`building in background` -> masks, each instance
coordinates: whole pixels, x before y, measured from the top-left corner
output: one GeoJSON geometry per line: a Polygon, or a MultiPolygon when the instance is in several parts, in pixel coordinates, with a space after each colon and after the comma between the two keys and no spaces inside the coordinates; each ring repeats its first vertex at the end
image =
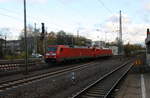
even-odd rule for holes
{"type": "Polygon", "coordinates": [[[6,49],[5,48],[5,53],[9,55],[14,54],[19,54],[20,53],[22,49],[21,48],[21,40],[10,40],[6,41],[6,46],[5,45],[3,42],[3,46],[6,47],[6,49]]]}
{"type": "Polygon", "coordinates": [[[92,46],[100,48],[102,48],[106,47],[106,43],[103,41],[93,41],[92,44],[92,46]]]}
{"type": "Polygon", "coordinates": [[[113,54],[114,55],[118,55],[118,47],[116,46],[110,46],[108,47],[112,50],[113,54]]]}
{"type": "Polygon", "coordinates": [[[91,47],[92,45],[92,40],[88,39],[86,39],[85,44],[87,47],[91,47]]]}

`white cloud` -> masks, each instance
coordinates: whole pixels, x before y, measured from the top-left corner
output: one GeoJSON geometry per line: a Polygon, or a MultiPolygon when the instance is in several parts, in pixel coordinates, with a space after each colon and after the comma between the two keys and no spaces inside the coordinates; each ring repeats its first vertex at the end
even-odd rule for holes
{"type": "Polygon", "coordinates": [[[148,3],[144,3],[143,6],[144,10],[149,11],[150,11],[150,2],[146,2],[148,3]]]}
{"type": "MultiPolygon", "coordinates": [[[[119,15],[117,14],[113,14],[115,15],[111,15],[107,20],[107,22],[116,23],[118,23],[119,19],[119,15]]],[[[130,17],[128,15],[124,14],[123,13],[122,18],[123,23],[131,23],[132,22],[130,17]]]]}
{"type": "MultiPolygon", "coordinates": [[[[94,25],[85,24],[80,27],[85,27],[81,30],[79,30],[79,34],[82,36],[84,36],[93,40],[100,40],[105,41],[105,40],[110,42],[115,40],[118,36],[119,28],[119,15],[115,14],[116,15],[112,15],[103,23],[105,24],[102,24],[98,26],[99,25],[96,25],[92,24],[94,25]],[[99,29],[98,31],[96,30],[99,29]]],[[[127,42],[138,44],[136,43],[144,44],[144,43],[146,36],[146,31],[147,27],[150,27],[150,24],[142,23],[141,24],[135,23],[131,20],[133,19],[127,15],[124,15],[123,13],[122,17],[123,33],[123,39],[124,43],[129,43],[127,42]]],[[[67,27],[66,25],[66,28],[62,28],[66,31],[74,32],[75,36],[76,35],[77,27],[75,31],[72,30],[72,27],[67,27]]]]}
{"type": "Polygon", "coordinates": [[[149,23],[150,21],[149,12],[150,14],[150,1],[148,0],[142,0],[141,3],[141,7],[140,11],[137,12],[140,13],[139,15],[142,20],[146,23],[149,23]]]}
{"type": "MultiPolygon", "coordinates": [[[[123,31],[123,37],[124,43],[130,42],[131,43],[144,43],[146,36],[146,28],[149,27],[150,27],[150,24],[143,24],[145,23],[140,24],[134,23],[131,18],[127,15],[122,15],[122,19],[123,31]]],[[[103,32],[107,32],[109,34],[107,34],[109,38],[109,40],[116,39],[113,37],[117,37],[117,33],[119,32],[119,15],[113,15],[109,17],[108,18],[106,22],[103,26],[103,28],[102,26],[103,32]]],[[[104,37],[104,34],[103,35],[104,37]]]]}

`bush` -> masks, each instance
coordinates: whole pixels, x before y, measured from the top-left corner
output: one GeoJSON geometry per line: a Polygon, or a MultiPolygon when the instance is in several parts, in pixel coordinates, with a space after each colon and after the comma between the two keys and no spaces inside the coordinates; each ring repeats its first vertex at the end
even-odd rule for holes
{"type": "Polygon", "coordinates": [[[9,60],[15,59],[14,58],[14,56],[8,55],[7,54],[4,58],[4,59],[9,60]]]}
{"type": "Polygon", "coordinates": [[[25,57],[25,52],[23,52],[17,55],[7,55],[3,58],[7,60],[18,59],[24,59],[25,57]]]}

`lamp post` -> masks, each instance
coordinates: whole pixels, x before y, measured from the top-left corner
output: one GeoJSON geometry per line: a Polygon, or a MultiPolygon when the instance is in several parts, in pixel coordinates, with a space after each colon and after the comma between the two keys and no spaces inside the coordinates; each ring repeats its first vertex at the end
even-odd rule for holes
{"type": "Polygon", "coordinates": [[[25,47],[25,74],[28,74],[28,55],[27,42],[27,33],[26,20],[26,0],[24,0],[24,35],[25,39],[24,37],[25,47]]]}

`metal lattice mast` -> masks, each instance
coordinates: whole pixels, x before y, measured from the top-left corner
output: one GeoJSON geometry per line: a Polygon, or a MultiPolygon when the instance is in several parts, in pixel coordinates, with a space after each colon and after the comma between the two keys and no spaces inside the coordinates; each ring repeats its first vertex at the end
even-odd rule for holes
{"type": "Polygon", "coordinates": [[[119,51],[118,51],[120,56],[122,53],[123,55],[123,47],[122,34],[122,18],[121,9],[119,13],[120,14],[119,21],[119,42],[118,43],[119,47],[119,51]]]}
{"type": "Polygon", "coordinates": [[[119,23],[120,25],[119,30],[119,38],[121,43],[122,41],[122,15],[120,10],[120,17],[119,21],[120,19],[119,23]]]}

